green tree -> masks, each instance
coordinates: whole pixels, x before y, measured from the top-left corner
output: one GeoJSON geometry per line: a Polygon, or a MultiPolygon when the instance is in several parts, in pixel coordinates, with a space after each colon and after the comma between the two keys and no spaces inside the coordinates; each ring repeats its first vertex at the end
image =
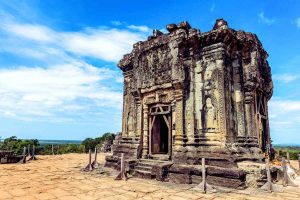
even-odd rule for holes
{"type": "Polygon", "coordinates": [[[31,146],[30,147],[32,148],[34,145],[37,149],[39,146],[39,141],[37,139],[27,140],[23,140],[19,139],[15,136],[13,136],[8,138],[7,138],[4,140],[2,145],[1,148],[7,150],[13,150],[15,154],[22,154],[24,146],[25,147],[31,146]]]}
{"type": "Polygon", "coordinates": [[[102,147],[102,146],[104,142],[107,143],[112,144],[113,141],[115,137],[115,134],[113,133],[108,132],[106,133],[105,132],[102,136],[98,137],[94,138],[96,139],[91,138],[87,138],[82,142],[83,143],[81,144],[85,146],[85,150],[87,153],[89,149],[93,149],[92,150],[96,147],[102,147]]]}
{"type": "Polygon", "coordinates": [[[91,138],[86,138],[82,143],[82,145],[86,146],[85,147],[85,151],[88,152],[90,148],[91,149],[94,149],[96,147],[97,143],[97,141],[95,139],[91,138]]]}

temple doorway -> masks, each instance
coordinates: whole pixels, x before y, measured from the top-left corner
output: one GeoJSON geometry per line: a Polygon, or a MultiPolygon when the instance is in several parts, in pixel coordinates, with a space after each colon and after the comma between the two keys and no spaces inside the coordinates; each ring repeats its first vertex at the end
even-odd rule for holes
{"type": "Polygon", "coordinates": [[[268,128],[268,122],[267,105],[267,101],[265,96],[261,91],[257,90],[256,93],[256,99],[255,104],[257,119],[257,135],[259,140],[259,144],[262,151],[265,152],[269,153],[270,143],[270,139],[268,133],[269,133],[268,128]]]}
{"type": "Polygon", "coordinates": [[[158,115],[155,119],[154,124],[152,130],[152,149],[152,154],[167,154],[168,152],[168,127],[162,115],[158,115]]]}
{"type": "Polygon", "coordinates": [[[171,127],[170,129],[171,123],[171,115],[170,106],[166,105],[156,105],[151,107],[150,111],[150,115],[149,119],[150,121],[149,134],[150,132],[149,139],[150,139],[149,144],[150,150],[150,154],[170,154],[171,149],[171,127]]]}

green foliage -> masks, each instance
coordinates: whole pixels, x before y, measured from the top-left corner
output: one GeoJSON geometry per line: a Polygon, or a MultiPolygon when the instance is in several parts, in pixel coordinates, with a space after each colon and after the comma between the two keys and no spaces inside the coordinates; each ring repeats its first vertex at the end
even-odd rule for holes
{"type": "Polygon", "coordinates": [[[21,140],[16,138],[18,137],[14,136],[11,136],[13,137],[6,138],[3,142],[1,146],[1,149],[8,150],[13,150],[15,154],[22,154],[23,150],[24,147],[33,146],[38,147],[40,145],[38,140],[37,139],[27,140],[21,140]]]}
{"type": "MultiPolygon", "coordinates": [[[[86,138],[80,145],[76,144],[64,144],[54,145],[54,152],[55,154],[76,153],[82,153],[86,152],[90,149],[94,150],[95,147],[101,148],[103,144],[103,143],[107,143],[111,144],[115,137],[115,133],[106,133],[101,136],[102,137],[92,138],[86,138]]],[[[0,142],[0,149],[7,150],[13,150],[15,154],[19,155],[23,153],[24,146],[26,149],[29,145],[31,149],[34,145],[35,147],[35,153],[41,155],[51,155],[52,153],[52,146],[51,144],[41,145],[37,139],[27,140],[23,140],[19,139],[15,136],[11,136],[13,137],[5,138],[3,142],[0,142]]]]}
{"type": "Polygon", "coordinates": [[[85,147],[85,152],[88,152],[90,148],[91,149],[93,150],[96,147],[100,148],[100,146],[101,148],[104,142],[112,143],[113,139],[114,141],[115,135],[116,134],[112,133],[107,132],[109,133],[104,133],[101,137],[97,137],[93,139],[94,138],[87,138],[82,142],[82,145],[86,146],[85,147]]]}
{"type": "MultiPolygon", "coordinates": [[[[13,150],[15,154],[20,155],[24,152],[23,151],[24,147],[28,148],[29,145],[31,149],[32,150],[33,145],[35,148],[35,154],[44,155],[51,155],[52,153],[52,145],[49,144],[45,145],[40,145],[38,139],[26,140],[17,139],[16,135],[11,137],[7,138],[2,142],[0,144],[0,149],[7,150],[13,150]]],[[[54,145],[54,153],[56,154],[77,153],[84,153],[85,149],[84,145],[72,144],[60,144],[58,145],[54,145]]]]}
{"type": "Polygon", "coordinates": [[[83,144],[85,146],[85,150],[86,152],[90,149],[94,149],[98,143],[97,143],[96,139],[91,138],[87,138],[82,142],[82,146],[83,144]]]}
{"type": "Polygon", "coordinates": [[[298,160],[298,154],[300,154],[300,147],[290,146],[276,146],[274,147],[277,152],[278,152],[280,156],[286,157],[288,151],[289,153],[291,161],[292,160],[298,160]]]}
{"type": "MultiPolygon", "coordinates": [[[[58,145],[54,145],[53,147],[54,154],[59,154],[76,153],[84,153],[85,151],[85,149],[83,145],[73,144],[60,144],[58,145]]],[[[37,154],[44,155],[51,155],[52,153],[52,145],[46,144],[48,145],[41,145],[37,150],[37,154]]]]}

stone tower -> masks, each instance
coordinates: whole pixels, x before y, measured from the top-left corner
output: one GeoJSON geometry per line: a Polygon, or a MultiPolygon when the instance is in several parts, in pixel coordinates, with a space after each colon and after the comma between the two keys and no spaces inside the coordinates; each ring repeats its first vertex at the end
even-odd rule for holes
{"type": "Polygon", "coordinates": [[[137,174],[144,177],[155,177],[160,180],[166,180],[183,183],[198,182],[196,166],[200,164],[201,157],[205,157],[212,170],[208,180],[217,185],[236,187],[244,187],[246,174],[238,166],[239,162],[249,160],[258,162],[263,160],[263,152],[267,154],[270,148],[270,133],[268,115],[268,101],[271,97],[273,88],[271,76],[271,70],[267,61],[268,56],[261,43],[255,34],[234,30],[230,28],[225,20],[219,18],[211,31],[202,33],[197,29],[193,28],[185,21],[177,25],[173,24],[166,25],[169,33],[165,34],[157,30],[145,41],[134,44],[132,52],[125,55],[118,65],[124,75],[124,87],[122,133],[113,146],[113,155],[106,157],[106,166],[116,167],[121,152],[125,153],[129,167],[137,174]],[[143,168],[144,164],[148,162],[148,168],[143,168]]]}

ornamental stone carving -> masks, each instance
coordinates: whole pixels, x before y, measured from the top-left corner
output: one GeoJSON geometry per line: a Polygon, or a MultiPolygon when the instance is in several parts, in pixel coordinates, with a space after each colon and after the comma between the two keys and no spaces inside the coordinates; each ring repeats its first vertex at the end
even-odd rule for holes
{"type": "Polygon", "coordinates": [[[113,156],[107,156],[107,166],[116,166],[119,159],[120,153],[124,153],[128,163],[135,163],[131,166],[137,174],[153,177],[159,163],[146,173],[147,159],[164,161],[169,161],[173,165],[164,166],[162,175],[155,178],[160,180],[164,179],[186,183],[196,182],[192,179],[199,173],[195,171],[195,165],[199,165],[202,157],[207,159],[208,165],[219,167],[217,172],[211,172],[212,180],[217,184],[230,187],[239,187],[246,184],[245,173],[237,168],[237,163],[246,160],[259,162],[263,159],[262,155],[268,155],[271,143],[268,114],[268,102],[272,95],[273,87],[271,75],[271,69],[267,61],[268,55],[256,35],[248,32],[231,29],[226,21],[218,18],[211,32],[203,32],[190,26],[188,22],[184,21],[178,24],[170,24],[166,26],[168,33],[154,30],[152,35],[145,41],[134,43],[132,52],[125,55],[118,65],[124,75],[123,122],[121,139],[113,148],[113,156]]]}

